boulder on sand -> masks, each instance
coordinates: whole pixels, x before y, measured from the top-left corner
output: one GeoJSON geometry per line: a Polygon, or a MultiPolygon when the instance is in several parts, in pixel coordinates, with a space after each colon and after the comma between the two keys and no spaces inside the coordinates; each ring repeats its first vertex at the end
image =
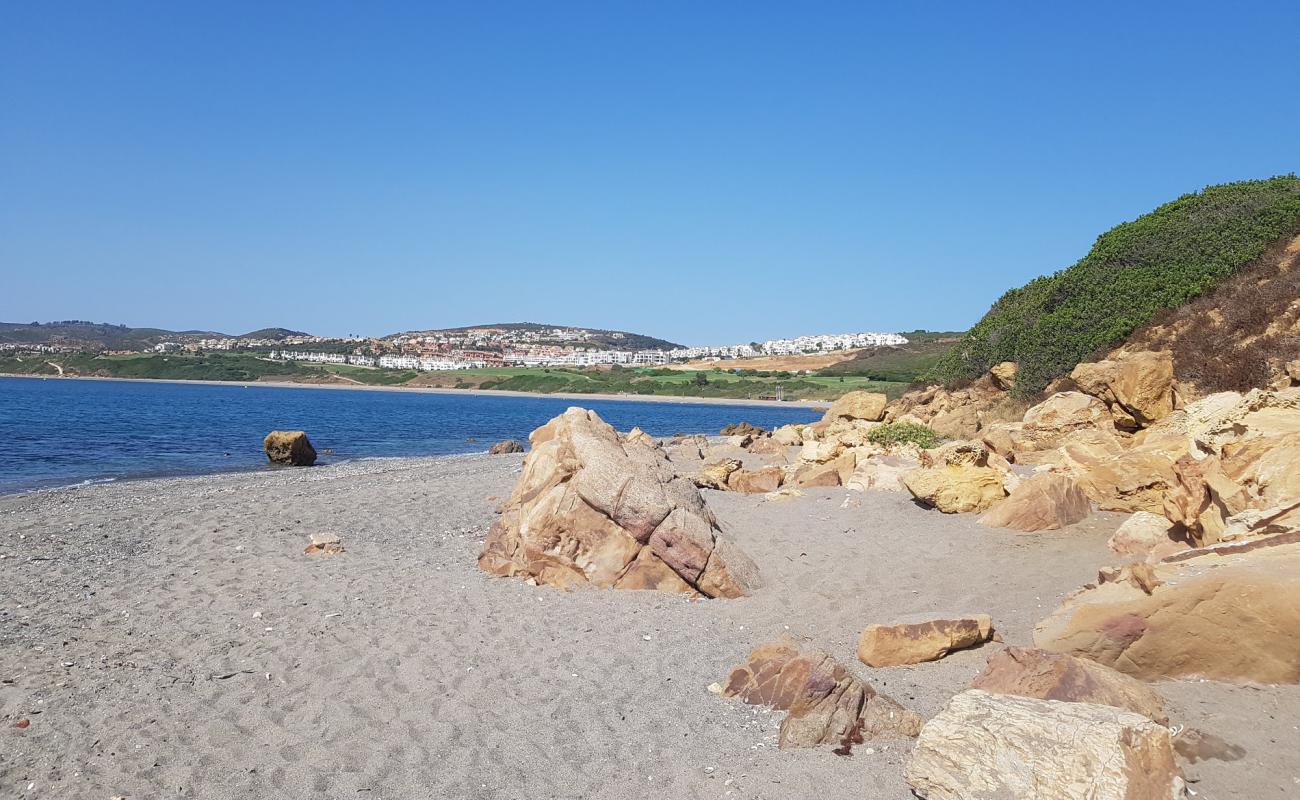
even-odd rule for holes
{"type": "Polygon", "coordinates": [[[565,587],[650,588],[720,597],[737,597],[749,594],[759,583],[756,568],[743,552],[719,535],[716,522],[690,479],[677,475],[659,445],[640,439],[623,439],[594,412],[572,407],[531,434],[532,449],[524,459],[523,472],[479,556],[479,567],[495,575],[532,577],[539,583],[565,587]]]}
{"type": "Polygon", "coordinates": [[[1107,542],[1109,549],[1120,555],[1161,558],[1174,552],[1188,548],[1186,544],[1174,538],[1175,526],[1165,517],[1145,511],[1138,511],[1125,520],[1107,542]]]}
{"type": "Polygon", "coordinates": [[[1007,495],[1003,473],[989,465],[989,453],[983,445],[965,442],[949,444],[927,455],[928,465],[903,474],[900,479],[904,487],[919,501],[946,513],[960,513],[984,511],[1007,495]]]}
{"type": "Polygon", "coordinates": [[[707,488],[719,490],[727,490],[730,475],[742,468],[742,462],[737,459],[730,459],[724,458],[706,465],[694,479],[695,485],[700,488],[707,488]]]}
{"type": "Polygon", "coordinates": [[[1228,681],[1251,680],[1263,683],[1300,683],[1300,530],[1178,553],[1155,563],[1143,563],[1117,571],[1103,571],[1098,584],[1091,584],[1067,597],[1055,612],[1036,626],[1033,641],[1038,648],[1088,658],[1144,680],[1195,676],[1228,681]]]}
{"type": "Polygon", "coordinates": [[[971,684],[971,688],[1002,694],[1009,694],[1046,700],[1100,704],[1125,709],[1144,716],[1162,725],[1168,722],[1161,698],[1147,685],[1136,679],[1092,661],[1064,654],[1012,646],[991,655],[985,669],[971,684]]]}
{"type": "Polygon", "coordinates": [[[494,444],[487,452],[492,455],[512,454],[523,453],[525,449],[522,443],[513,439],[507,439],[494,444]]]}
{"type": "Polygon", "coordinates": [[[794,469],[790,481],[794,486],[802,488],[827,487],[839,486],[846,482],[853,473],[856,463],[856,452],[848,450],[832,460],[822,463],[805,463],[794,469]]]}
{"type": "Polygon", "coordinates": [[[1049,472],[1040,472],[1021,482],[1007,498],[995,504],[980,521],[982,526],[1010,529],[1027,532],[1059,529],[1081,521],[1089,515],[1091,508],[1089,499],[1074,479],[1068,476],[1049,472]]]}
{"type": "Polygon", "coordinates": [[[1105,705],[1063,702],[989,693],[974,688],[953,697],[943,711],[924,725],[905,770],[906,781],[923,800],[1178,800],[1184,797],[1185,782],[1175,763],[1169,729],[1142,716],[1105,705]]]}
{"type": "Polygon", "coordinates": [[[839,398],[824,415],[823,421],[828,423],[841,419],[853,420],[878,421],[883,419],[888,401],[886,395],[879,393],[860,390],[849,392],[839,398]]]}
{"type": "Polygon", "coordinates": [[[264,440],[264,450],[271,463],[299,466],[313,466],[318,455],[304,431],[281,431],[277,430],[269,433],[264,440]]]}
{"type": "Polygon", "coordinates": [[[937,660],[956,650],[972,647],[988,641],[993,635],[992,619],[988,614],[929,616],[891,625],[871,624],[861,632],[858,648],[858,658],[869,666],[878,667],[905,665],[937,660]]]}
{"type": "Polygon", "coordinates": [[[724,696],[739,697],[748,704],[768,706],[790,712],[780,727],[779,747],[803,747],[834,743],[844,746],[885,735],[914,737],[921,728],[921,717],[857,678],[827,653],[815,650],[803,651],[790,640],[762,644],[751,653],[745,664],[732,670],[723,691],[724,696]]]}
{"type": "Polygon", "coordinates": [[[764,468],[752,470],[742,468],[731,473],[727,480],[727,488],[735,492],[747,494],[763,494],[775,491],[780,488],[784,475],[783,470],[775,465],[764,468]]]}

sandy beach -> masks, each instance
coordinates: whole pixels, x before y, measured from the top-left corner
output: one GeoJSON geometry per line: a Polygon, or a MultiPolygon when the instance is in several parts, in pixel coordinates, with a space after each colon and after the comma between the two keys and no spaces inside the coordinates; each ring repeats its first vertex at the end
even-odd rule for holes
{"type": "MultiPolygon", "coordinates": [[[[749,599],[688,601],[678,596],[636,591],[564,592],[480,573],[474,562],[496,509],[517,478],[522,456],[459,456],[442,458],[362,461],[327,467],[111,484],[0,497],[0,543],[5,589],[0,598],[0,795],[45,798],[175,797],[562,798],[909,798],[901,769],[911,741],[875,742],[844,759],[827,749],[778,751],[775,739],[781,716],[706,691],[757,644],[785,634],[828,650],[882,691],[929,717],[979,672],[996,643],[917,666],[872,670],[854,659],[857,632],[867,623],[921,611],[988,611],[1008,644],[1029,644],[1032,626],[1112,558],[1104,544],[1121,516],[1102,512],[1069,529],[1029,536],[978,527],[972,515],[948,516],[924,510],[899,493],[814,489],[792,502],[705,491],[726,532],[756,560],[766,585],[749,599]],[[310,533],[340,534],[347,552],[333,557],[304,555],[310,533]]],[[[1199,798],[1293,798],[1300,783],[1295,754],[1300,687],[1171,681],[1157,684],[1174,724],[1205,729],[1244,749],[1242,758],[1184,765],[1199,798]]]]}
{"type": "Polygon", "coordinates": [[[636,402],[654,402],[751,406],[824,408],[830,405],[828,401],[806,400],[779,401],[738,398],[692,397],[683,396],[581,393],[540,393],[503,390],[464,389],[432,387],[378,386],[361,384],[270,381],[239,382],[235,381],[147,379],[88,376],[43,376],[0,373],[0,377],[39,380],[53,380],[100,381],[231,386],[249,386],[283,388],[302,388],[356,391],[400,392],[464,395],[533,397],[544,397],[564,399],[636,402]]]}

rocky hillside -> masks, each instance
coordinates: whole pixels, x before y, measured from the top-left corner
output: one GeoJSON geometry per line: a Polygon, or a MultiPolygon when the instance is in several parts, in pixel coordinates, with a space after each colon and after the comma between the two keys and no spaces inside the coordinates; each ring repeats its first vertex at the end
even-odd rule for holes
{"type": "MultiPolygon", "coordinates": [[[[1080,363],[1121,344],[1136,331],[1157,321],[1162,313],[1187,307],[1170,318],[1160,330],[1179,333],[1166,341],[1184,349],[1177,366],[1189,370],[1188,379],[1238,387],[1264,384],[1263,349],[1285,335],[1270,329],[1270,314],[1288,309],[1300,295],[1288,272],[1296,257],[1288,247],[1300,231],[1300,178],[1293,175],[1214,186],[1179,198],[1135,220],[1121,224],[1100,236],[1090,252],[1073,266],[1005,293],[961,342],[940,360],[931,377],[948,384],[978,378],[1000,362],[1018,362],[1020,369],[1016,390],[1022,397],[1036,394],[1080,363]],[[1245,351],[1220,346],[1237,335],[1232,324],[1243,323],[1251,333],[1245,351]],[[1235,363],[1239,355],[1249,356],[1250,364],[1235,363]],[[1210,313],[1227,302],[1232,308],[1210,313]]],[[[1162,339],[1155,327],[1144,333],[1153,343],[1162,339]]]]}

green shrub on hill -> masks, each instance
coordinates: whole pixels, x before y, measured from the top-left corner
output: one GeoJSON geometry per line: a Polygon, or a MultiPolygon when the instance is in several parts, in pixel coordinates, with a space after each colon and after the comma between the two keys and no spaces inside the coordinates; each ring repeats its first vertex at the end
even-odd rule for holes
{"type": "Polygon", "coordinates": [[[960,343],[940,359],[929,377],[947,383],[976,378],[1001,361],[1020,362],[1016,394],[1034,394],[1103,347],[1116,345],[1163,310],[1181,306],[1264,254],[1272,243],[1300,232],[1300,178],[1291,175],[1220,185],[1178,198],[1135,220],[1118,225],[1100,236],[1089,253],[1073,266],[1005,293],[960,343]]]}
{"type": "Polygon", "coordinates": [[[892,422],[880,425],[870,430],[867,437],[870,442],[885,447],[906,443],[914,444],[923,449],[929,449],[937,446],[939,442],[938,437],[935,432],[925,425],[907,422],[892,422]]]}

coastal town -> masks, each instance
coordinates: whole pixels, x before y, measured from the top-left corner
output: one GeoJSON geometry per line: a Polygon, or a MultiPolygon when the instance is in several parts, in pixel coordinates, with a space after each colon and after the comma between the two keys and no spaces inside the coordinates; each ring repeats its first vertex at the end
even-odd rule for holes
{"type": "Polygon", "coordinates": [[[872,332],[806,335],[727,345],[682,346],[668,341],[626,332],[522,323],[518,324],[401,333],[385,337],[323,337],[279,329],[240,336],[177,334],[156,340],[147,337],[132,345],[107,346],[91,340],[73,335],[50,336],[42,341],[0,341],[0,352],[32,355],[87,352],[103,355],[163,354],[246,353],[276,361],[347,365],[366,368],[432,372],[504,367],[544,368],[555,367],[659,367],[690,362],[705,364],[758,357],[825,353],[875,347],[897,347],[910,341],[900,333],[872,332]]]}
{"type": "Polygon", "coordinates": [[[746,344],[635,350],[583,346],[589,332],[583,329],[553,329],[540,336],[534,332],[527,338],[510,336],[503,329],[470,329],[462,336],[399,337],[385,342],[400,348],[400,352],[375,355],[373,342],[358,342],[355,353],[346,353],[279,348],[270,351],[269,358],[273,359],[425,371],[443,371],[501,366],[532,367],[576,367],[621,366],[652,367],[697,360],[716,361],[751,358],[763,355],[793,355],[906,344],[908,340],[899,334],[870,332],[827,335],[815,335],[746,344]]]}

